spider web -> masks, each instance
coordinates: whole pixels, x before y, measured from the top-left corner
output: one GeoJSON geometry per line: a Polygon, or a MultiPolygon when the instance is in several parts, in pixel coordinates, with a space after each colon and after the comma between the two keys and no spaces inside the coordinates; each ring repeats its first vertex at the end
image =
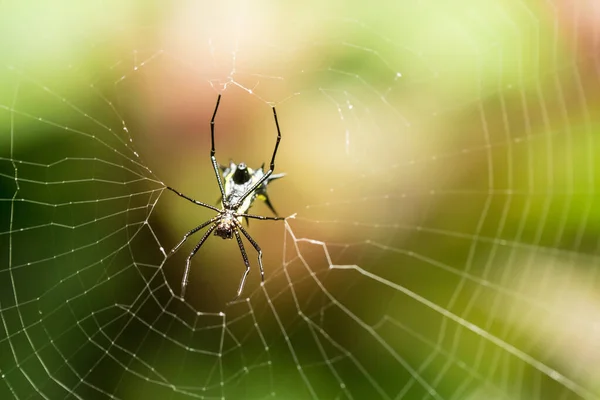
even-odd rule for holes
{"type": "MultiPolygon", "coordinates": [[[[2,3],[5,44],[0,89],[0,353],[0,398],[161,398],[600,399],[600,300],[597,274],[599,257],[596,175],[598,168],[599,8],[590,2],[457,2],[451,6],[428,2],[368,5],[346,3],[287,5],[233,1],[216,6],[187,1],[166,7],[131,2],[29,7],[2,3]],[[166,257],[185,232],[214,215],[164,190],[167,184],[196,199],[215,204],[219,191],[209,160],[209,123],[218,93],[223,95],[216,121],[217,158],[223,165],[230,159],[257,167],[270,158],[276,134],[270,106],[276,106],[283,135],[275,169],[288,175],[269,186],[270,197],[285,222],[251,221],[249,231],[263,249],[266,281],[261,285],[254,251],[247,245],[252,267],[242,298],[231,303],[244,268],[236,243],[211,237],[193,260],[185,302],[178,299],[185,258],[202,234],[194,235],[174,257],[166,257]]],[[[269,216],[267,207],[257,203],[252,212],[269,216]]]]}

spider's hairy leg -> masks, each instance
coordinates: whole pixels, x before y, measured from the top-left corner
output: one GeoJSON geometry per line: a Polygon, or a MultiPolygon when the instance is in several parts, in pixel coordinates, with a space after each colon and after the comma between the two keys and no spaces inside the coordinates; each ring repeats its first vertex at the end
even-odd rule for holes
{"type": "Polygon", "coordinates": [[[217,226],[216,222],[207,230],[199,242],[189,255],[186,260],[186,265],[183,276],[181,286],[181,292],[180,296],[183,301],[183,297],[184,298],[187,285],[188,284],[190,267],[191,260],[206,240],[214,230],[217,226]]]}
{"type": "Polygon", "coordinates": [[[212,210],[220,213],[221,211],[220,209],[214,206],[195,200],[185,195],[173,188],[168,186],[166,186],[166,188],[175,193],[181,197],[195,204],[212,210]]]}
{"type": "Polygon", "coordinates": [[[208,225],[215,222],[216,221],[220,218],[220,215],[218,215],[194,228],[185,234],[180,242],[172,249],[168,255],[168,257],[169,257],[175,253],[184,243],[188,238],[190,236],[194,234],[208,225]]]}
{"type": "Polygon", "coordinates": [[[241,238],[239,233],[237,229],[233,229],[243,258],[246,269],[242,277],[236,296],[233,300],[239,298],[243,290],[247,276],[250,270],[250,266],[248,258],[241,238]]]}
{"type": "Polygon", "coordinates": [[[262,251],[259,245],[258,244],[243,227],[237,220],[234,220],[237,227],[248,240],[252,245],[254,247],[258,254],[258,262],[261,275],[261,281],[264,282],[264,272],[262,262],[262,251]]]}
{"type": "Polygon", "coordinates": [[[285,217],[273,217],[263,216],[250,214],[238,213],[233,214],[237,217],[252,218],[252,219],[265,220],[285,220],[285,217]]]}
{"type": "Polygon", "coordinates": [[[270,164],[270,169],[253,185],[240,197],[234,207],[236,210],[243,203],[245,199],[266,181],[270,177],[274,170],[275,166],[275,160],[281,138],[281,134],[276,112],[275,107],[272,107],[274,117],[276,125],[277,131],[277,137],[275,147],[272,156],[270,164]]]}
{"type": "Polygon", "coordinates": [[[219,94],[217,100],[214,112],[213,113],[212,118],[210,122],[211,134],[211,150],[210,155],[211,161],[219,187],[221,193],[222,199],[226,199],[225,192],[220,173],[220,168],[215,156],[215,145],[214,134],[215,120],[216,116],[219,106],[221,98],[221,94],[219,94]]]}

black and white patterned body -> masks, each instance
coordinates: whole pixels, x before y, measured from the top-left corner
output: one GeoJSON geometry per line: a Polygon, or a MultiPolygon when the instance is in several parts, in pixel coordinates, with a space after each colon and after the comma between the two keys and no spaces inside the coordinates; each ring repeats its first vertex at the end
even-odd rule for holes
{"type": "MultiPolygon", "coordinates": [[[[226,203],[231,204],[239,203],[244,193],[263,178],[265,174],[263,165],[257,169],[250,168],[244,163],[235,164],[232,160],[228,166],[219,166],[223,172],[226,203]]],[[[270,182],[286,175],[282,173],[280,174],[272,174],[258,187],[248,196],[242,200],[239,206],[235,211],[241,214],[247,213],[257,198],[263,201],[277,217],[277,214],[267,195],[267,187],[270,182]]]]}

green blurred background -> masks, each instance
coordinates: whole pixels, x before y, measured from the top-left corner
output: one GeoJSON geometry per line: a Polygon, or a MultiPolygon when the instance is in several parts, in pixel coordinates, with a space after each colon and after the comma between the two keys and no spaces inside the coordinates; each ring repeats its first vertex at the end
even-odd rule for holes
{"type": "MultiPolygon", "coordinates": [[[[600,211],[598,194],[600,103],[600,8],[593,0],[561,1],[346,2],[198,1],[3,1],[0,7],[0,398],[159,399],[201,398],[364,399],[600,399],[600,301],[598,277],[600,211]],[[186,232],[214,214],[163,190],[167,184],[205,203],[217,204],[219,193],[209,159],[209,123],[219,92],[223,95],[216,122],[217,159],[224,165],[231,159],[257,167],[270,159],[276,133],[270,106],[276,106],[283,135],[275,169],[288,175],[269,187],[270,198],[286,222],[251,221],[249,231],[263,249],[267,283],[261,287],[254,250],[246,244],[253,267],[242,300],[230,303],[244,268],[236,243],[211,237],[194,259],[185,303],[178,300],[183,264],[198,235],[171,259],[164,256],[186,232]]],[[[253,213],[269,215],[269,209],[257,201],[253,213]]]]}

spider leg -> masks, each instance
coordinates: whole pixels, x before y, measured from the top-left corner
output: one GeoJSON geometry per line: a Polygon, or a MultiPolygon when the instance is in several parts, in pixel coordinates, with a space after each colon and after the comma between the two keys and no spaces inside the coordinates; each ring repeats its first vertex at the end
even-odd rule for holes
{"type": "Polygon", "coordinates": [[[168,256],[170,256],[176,252],[183,244],[188,238],[190,236],[194,234],[208,225],[216,221],[220,218],[220,215],[218,215],[196,227],[191,230],[184,235],[182,239],[170,252],[168,256]]]}
{"type": "Polygon", "coordinates": [[[234,208],[238,208],[248,196],[252,193],[266,181],[270,177],[274,170],[275,166],[275,159],[281,138],[281,134],[276,112],[275,107],[272,108],[277,130],[277,138],[275,146],[270,164],[270,169],[253,185],[239,198],[234,208]]]}
{"type": "Polygon", "coordinates": [[[282,217],[272,217],[264,216],[249,214],[236,213],[234,214],[236,217],[253,218],[251,219],[266,220],[283,220],[286,218],[282,217]]]}
{"type": "Polygon", "coordinates": [[[215,123],[215,119],[221,98],[221,94],[219,94],[217,100],[216,106],[210,123],[211,129],[211,160],[213,167],[218,183],[221,193],[222,199],[226,199],[225,192],[220,173],[220,169],[219,165],[216,160],[215,153],[214,128],[215,123]]]}
{"type": "Polygon", "coordinates": [[[279,125],[278,121],[275,107],[273,107],[273,113],[276,125],[278,135],[277,138],[274,150],[270,164],[269,174],[270,176],[275,167],[274,163],[278,148],[281,138],[281,134],[279,125]]]}
{"type": "Polygon", "coordinates": [[[215,211],[220,213],[222,211],[216,207],[193,199],[168,186],[166,188],[170,190],[180,196],[197,205],[199,205],[203,207],[208,208],[215,211]]]}
{"type": "Polygon", "coordinates": [[[264,282],[264,272],[262,262],[262,251],[259,245],[258,244],[243,227],[237,220],[234,220],[237,227],[248,240],[252,245],[257,252],[258,254],[258,262],[261,275],[261,281],[264,282]]]}
{"type": "Polygon", "coordinates": [[[236,300],[241,294],[243,290],[247,276],[250,270],[250,266],[248,258],[241,238],[239,233],[237,229],[234,229],[234,231],[244,262],[246,269],[242,277],[236,296],[233,300],[236,300]]]}
{"type": "Polygon", "coordinates": [[[214,230],[217,226],[217,224],[213,224],[205,233],[199,242],[189,255],[186,260],[186,265],[183,276],[181,286],[181,299],[183,299],[185,295],[185,291],[188,283],[189,277],[190,266],[191,260],[209,236],[214,230]]]}

